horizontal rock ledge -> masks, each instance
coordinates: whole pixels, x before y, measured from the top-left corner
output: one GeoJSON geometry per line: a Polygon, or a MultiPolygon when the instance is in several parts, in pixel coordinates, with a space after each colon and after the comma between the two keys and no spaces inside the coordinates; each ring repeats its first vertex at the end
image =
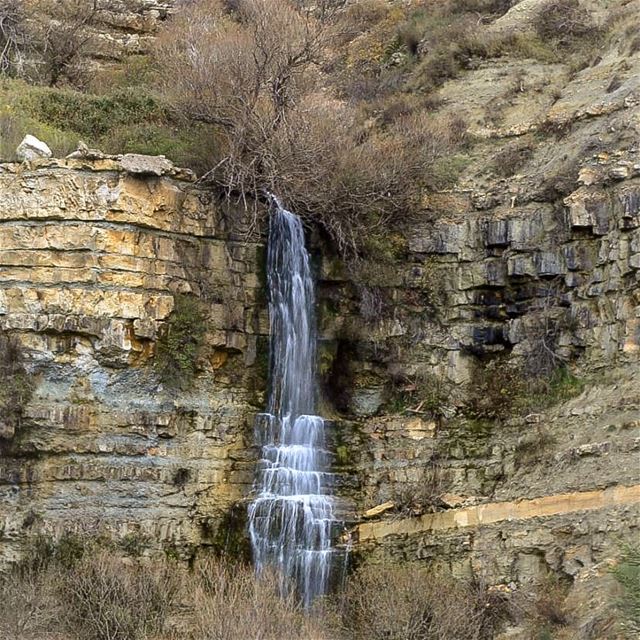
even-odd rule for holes
{"type": "Polygon", "coordinates": [[[587,510],[594,510],[616,506],[640,503],[640,485],[626,486],[621,485],[601,490],[565,493],[525,500],[491,503],[423,515],[417,518],[407,518],[399,520],[361,523],[356,529],[359,542],[375,541],[391,536],[414,534],[436,530],[456,529],[479,526],[507,520],[523,520],[539,517],[546,517],[587,510]]]}

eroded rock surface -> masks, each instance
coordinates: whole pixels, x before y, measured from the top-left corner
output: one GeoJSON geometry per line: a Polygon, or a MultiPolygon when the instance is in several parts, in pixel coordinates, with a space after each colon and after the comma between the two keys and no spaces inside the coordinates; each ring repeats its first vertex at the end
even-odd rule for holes
{"type": "Polygon", "coordinates": [[[186,180],[188,174],[161,160],[163,177],[142,173],[116,158],[35,161],[28,167],[4,164],[0,169],[0,329],[20,340],[36,389],[13,436],[0,442],[0,478],[1,560],[14,559],[25,539],[38,530],[53,532],[101,524],[117,535],[147,540],[151,548],[170,547],[187,556],[200,544],[218,544],[218,525],[228,519],[231,505],[245,494],[253,479],[251,420],[265,382],[257,360],[265,325],[258,273],[259,244],[244,237],[242,214],[223,211],[215,199],[186,180]],[[174,307],[177,293],[198,295],[206,314],[206,336],[193,389],[185,392],[170,389],[158,376],[153,366],[157,337],[174,307]]]}

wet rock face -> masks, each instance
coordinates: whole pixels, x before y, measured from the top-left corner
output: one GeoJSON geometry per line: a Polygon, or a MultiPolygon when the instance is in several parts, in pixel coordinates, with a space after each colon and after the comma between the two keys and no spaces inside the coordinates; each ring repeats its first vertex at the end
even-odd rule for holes
{"type": "Polygon", "coordinates": [[[198,545],[215,543],[217,526],[252,484],[253,472],[250,427],[256,405],[261,406],[264,378],[258,357],[266,326],[258,273],[259,243],[233,238],[242,234],[242,215],[226,215],[211,195],[193,186],[188,173],[173,168],[166,160],[124,159],[104,157],[96,160],[38,160],[29,165],[0,166],[0,330],[18,341],[35,390],[13,432],[0,439],[0,562],[16,558],[25,539],[38,530],[58,532],[99,523],[120,536],[138,536],[155,549],[170,546],[187,555],[198,545]],[[157,341],[176,306],[177,294],[197,296],[202,302],[206,326],[205,341],[198,355],[193,388],[178,392],[163,382],[154,368],[157,341]],[[152,175],[159,166],[163,175],[152,175]]]}

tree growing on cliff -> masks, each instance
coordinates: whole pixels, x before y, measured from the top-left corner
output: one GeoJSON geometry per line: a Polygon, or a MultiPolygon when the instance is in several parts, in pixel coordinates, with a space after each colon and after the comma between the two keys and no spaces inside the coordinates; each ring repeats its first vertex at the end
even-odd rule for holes
{"type": "Polygon", "coordinates": [[[0,0],[0,73],[18,76],[52,86],[67,84],[80,88],[86,83],[89,71],[86,60],[87,54],[98,51],[99,43],[94,28],[108,11],[119,9],[115,0],[0,0]]]}
{"type": "Polygon", "coordinates": [[[0,0],[0,73],[10,75],[17,75],[23,70],[27,37],[25,20],[26,14],[21,0],[0,0]]]}
{"type": "Polygon", "coordinates": [[[274,2],[267,0],[209,0],[190,4],[177,14],[160,37],[155,54],[162,71],[161,91],[177,112],[186,118],[215,125],[219,131],[218,153],[205,177],[222,188],[227,195],[256,196],[267,190],[277,193],[297,213],[320,222],[343,254],[357,254],[375,232],[415,207],[426,168],[438,156],[460,142],[457,130],[424,114],[402,116],[383,128],[374,127],[358,107],[330,93],[327,78],[331,44],[340,27],[337,10],[341,2],[326,0],[306,9],[306,4],[285,0],[274,2]]]}

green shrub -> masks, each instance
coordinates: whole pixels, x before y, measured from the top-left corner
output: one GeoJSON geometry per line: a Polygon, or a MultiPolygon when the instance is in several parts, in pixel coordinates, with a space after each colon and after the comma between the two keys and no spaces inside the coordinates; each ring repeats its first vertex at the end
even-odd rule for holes
{"type": "Polygon", "coordinates": [[[15,153],[18,146],[26,134],[31,134],[45,141],[50,147],[55,155],[64,156],[77,147],[78,135],[67,130],[62,130],[43,122],[20,106],[16,104],[20,93],[31,91],[27,86],[20,82],[0,82],[0,98],[4,102],[0,109],[0,161],[14,161],[16,157],[15,153]]]}
{"type": "Polygon", "coordinates": [[[625,619],[625,628],[633,634],[640,633],[640,546],[628,546],[624,551],[619,563],[614,568],[613,573],[616,579],[621,586],[623,591],[622,597],[619,602],[619,607],[625,619]]]}
{"type": "Polygon", "coordinates": [[[436,159],[430,168],[428,176],[426,180],[428,186],[434,190],[438,190],[452,188],[458,181],[471,161],[469,157],[464,155],[449,155],[436,159]]]}
{"type": "Polygon", "coordinates": [[[158,69],[153,65],[149,55],[130,55],[117,66],[109,66],[102,69],[98,69],[95,75],[89,83],[87,91],[94,94],[108,94],[128,88],[140,90],[141,87],[148,87],[153,85],[158,69]]]}
{"type": "Polygon", "coordinates": [[[179,166],[186,166],[201,174],[205,173],[210,167],[211,158],[214,157],[218,140],[217,131],[211,126],[194,123],[187,126],[181,123],[149,123],[142,122],[135,124],[122,126],[112,130],[104,141],[99,141],[98,145],[106,151],[114,153],[139,153],[153,155],[164,155],[169,158],[179,166]]]}
{"type": "Polygon", "coordinates": [[[178,294],[175,298],[175,307],[161,331],[157,344],[156,363],[156,368],[163,382],[170,387],[185,390],[191,386],[196,373],[196,360],[203,342],[205,333],[205,315],[198,300],[192,296],[178,294]]]}
{"type": "Polygon", "coordinates": [[[35,386],[32,376],[26,371],[21,345],[15,337],[0,331],[0,379],[2,383],[0,387],[0,437],[12,437],[20,423],[25,408],[32,396],[35,386]]]}
{"type": "Polygon", "coordinates": [[[32,115],[52,126],[62,129],[71,130],[89,139],[96,139],[115,129],[136,124],[145,124],[161,122],[167,117],[166,111],[155,98],[139,88],[121,90],[109,95],[93,96],[69,90],[44,89],[28,92],[20,102],[21,106],[32,115]]]}

